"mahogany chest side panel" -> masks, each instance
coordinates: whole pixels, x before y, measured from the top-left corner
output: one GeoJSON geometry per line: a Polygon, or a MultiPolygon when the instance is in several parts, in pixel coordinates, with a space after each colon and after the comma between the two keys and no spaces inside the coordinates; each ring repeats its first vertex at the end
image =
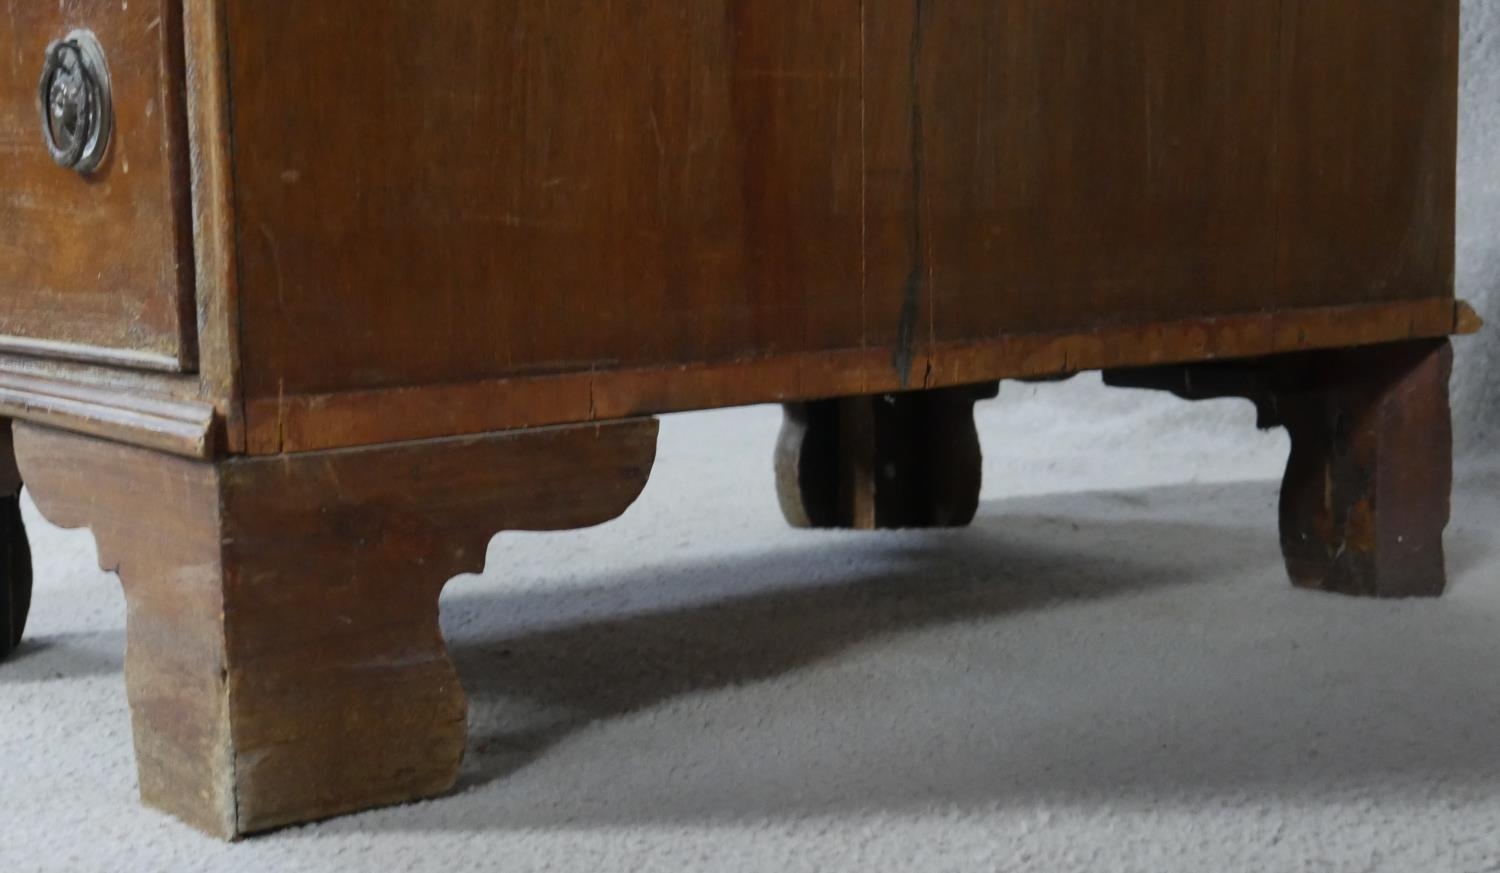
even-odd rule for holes
{"type": "Polygon", "coordinates": [[[861,133],[859,0],[649,2],[332,0],[313,4],[229,3],[228,26],[247,394],[257,395],[468,380],[502,374],[719,358],[729,354],[859,346],[862,337],[857,302],[861,264],[861,133]]]}
{"type": "MultiPolygon", "coordinates": [[[[913,207],[920,216],[909,262],[923,269],[935,341],[977,340],[1017,332],[1084,331],[1104,325],[1430,298],[1452,294],[1457,97],[1458,9],[1450,0],[1355,0],[1090,2],[966,0],[924,4],[915,96],[921,113],[921,150],[912,152],[927,178],[887,220],[899,223],[913,207]]],[[[911,32],[910,17],[897,14],[890,28],[911,32]]],[[[906,85],[889,75],[878,87],[898,91],[906,85]]]]}
{"type": "MultiPolygon", "coordinates": [[[[673,394],[675,368],[837,353],[865,368],[850,383],[922,387],[936,349],[1185,321],[1451,299],[1458,3],[1454,0],[987,0],[609,1],[330,0],[310,5],[225,0],[244,388],[252,432],[281,427],[256,415],[308,398],[578,374],[661,370],[661,394],[673,394]]],[[[702,391],[686,404],[720,402],[702,391]]],[[[765,401],[789,386],[766,384],[765,401]]]]}

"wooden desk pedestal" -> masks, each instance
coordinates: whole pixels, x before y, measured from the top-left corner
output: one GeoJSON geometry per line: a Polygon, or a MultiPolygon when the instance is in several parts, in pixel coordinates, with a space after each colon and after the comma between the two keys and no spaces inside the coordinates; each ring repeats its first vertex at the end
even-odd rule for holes
{"type": "Polygon", "coordinates": [[[144,799],[223,837],[441,793],[452,787],[465,746],[465,699],[437,625],[437,594],[450,577],[479,569],[492,534],[596,525],[622,513],[644,486],[654,458],[657,413],[755,403],[787,404],[775,465],[782,507],[795,525],[870,527],[964,525],[977,508],[980,457],[971,408],[1001,381],[1104,370],[1113,384],[1254,400],[1265,426],[1287,426],[1294,442],[1281,503],[1282,543],[1292,580],[1304,587],[1385,597],[1440,593],[1450,477],[1449,336],[1478,327],[1453,292],[1458,0],[649,0],[602,4],[589,0],[324,0],[306,4],[240,0],[2,0],[0,103],[0,415],[16,422],[0,491],[0,651],[19,641],[32,575],[15,499],[23,481],[48,519],[94,530],[103,566],[119,572],[129,601],[127,674],[144,799]]]}

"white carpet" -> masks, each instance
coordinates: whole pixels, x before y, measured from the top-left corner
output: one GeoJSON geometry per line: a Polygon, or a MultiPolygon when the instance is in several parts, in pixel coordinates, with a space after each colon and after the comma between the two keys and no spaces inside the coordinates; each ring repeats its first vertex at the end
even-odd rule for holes
{"type": "Polygon", "coordinates": [[[865,535],[789,531],[778,517],[768,464],[780,413],[766,408],[665,419],[658,468],[642,500],[620,521],[588,532],[498,537],[485,575],[454,580],[443,599],[445,629],[472,699],[471,742],[460,791],[441,799],[222,846],[137,805],[121,672],[123,605],[116,581],[96,571],[91,538],[46,527],[30,512],[39,583],[30,646],[0,669],[0,869],[69,871],[478,870],[1064,871],[1500,870],[1500,598],[1500,466],[1464,468],[1448,543],[1454,591],[1444,601],[1381,603],[1296,592],[1285,581],[1275,541],[1275,485],[1286,447],[1282,434],[1255,434],[1247,403],[1182,404],[1156,395],[1102,390],[1093,378],[1042,388],[1008,385],[1003,400],[980,407],[987,454],[984,507],[972,530],[865,535]]]}

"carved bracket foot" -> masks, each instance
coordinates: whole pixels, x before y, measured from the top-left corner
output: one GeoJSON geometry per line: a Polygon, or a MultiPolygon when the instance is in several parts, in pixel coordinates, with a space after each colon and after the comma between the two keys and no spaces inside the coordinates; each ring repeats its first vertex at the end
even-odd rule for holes
{"type": "Polygon", "coordinates": [[[1290,575],[1297,586],[1354,595],[1385,597],[1438,596],[1446,586],[1442,535],[1448,521],[1452,473],[1452,438],[1449,394],[1453,350],[1448,340],[1419,341],[1267,358],[1256,361],[1166,367],[1106,373],[1106,381],[1117,386],[1159,388],[1189,399],[1242,396],[1255,401],[1263,427],[1284,426],[1289,430],[1292,447],[1280,498],[1281,546],[1290,575]]]}
{"type": "Polygon", "coordinates": [[[443,793],[453,786],[466,742],[466,700],[440,634],[437,603],[443,583],[457,574],[481,570],[488,542],[498,530],[554,530],[599,524],[622,513],[643,489],[654,459],[656,422],[641,420],[598,426],[559,428],[277,457],[196,461],[23,424],[15,429],[19,462],[41,512],[61,526],[93,528],[104,568],[120,572],[128,604],[126,674],[143,799],[212,834],[228,837],[443,793]]]}
{"type": "Polygon", "coordinates": [[[997,396],[997,383],[982,385],[785,404],[784,421],[775,456],[778,497],[787,522],[797,527],[874,529],[965,526],[972,521],[978,506],[983,461],[972,414],[975,401],[997,396]]]}

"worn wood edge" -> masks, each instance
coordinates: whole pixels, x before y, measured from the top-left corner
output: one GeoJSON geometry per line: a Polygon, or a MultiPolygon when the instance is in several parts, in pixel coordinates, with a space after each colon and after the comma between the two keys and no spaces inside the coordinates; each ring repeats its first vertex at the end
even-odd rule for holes
{"type": "Polygon", "coordinates": [[[192,4],[168,3],[158,27],[164,28],[161,67],[164,73],[162,87],[162,109],[157,114],[167,153],[168,182],[174,218],[178,296],[177,308],[176,365],[180,372],[197,372],[199,365],[199,333],[196,318],[196,248],[194,231],[190,222],[191,188],[191,137],[185,91],[185,33],[184,8],[192,4]]]}
{"type": "Polygon", "coordinates": [[[39,378],[84,387],[108,388],[119,391],[132,391],[173,400],[192,402],[205,402],[198,374],[158,372],[72,360],[49,359],[0,350],[0,373],[39,378]]]}
{"type": "Polygon", "coordinates": [[[1485,322],[1482,316],[1466,301],[1458,300],[1455,307],[1455,321],[1453,334],[1457,336],[1470,336],[1478,333],[1485,327],[1485,322]]]}
{"type": "MultiPolygon", "coordinates": [[[[247,452],[253,454],[297,453],[338,447],[649,415],[678,411],[902,391],[901,376],[890,367],[891,349],[880,348],[749,358],[723,362],[610,371],[590,371],[365,391],[246,400],[247,452]]],[[[908,388],[931,388],[1113,368],[1245,357],[1451,335],[1463,324],[1462,304],[1449,296],[1423,300],[1247,314],[1153,324],[1111,325],[1092,332],[1011,336],[978,343],[938,345],[914,365],[913,372],[926,375],[908,388]]]]}
{"type": "Polygon", "coordinates": [[[0,417],[16,419],[195,459],[209,458],[215,454],[216,415],[213,407],[206,403],[28,375],[0,370],[0,417]]]}
{"type": "Polygon", "coordinates": [[[195,251],[198,357],[202,396],[212,401],[221,415],[226,451],[242,452],[245,439],[243,410],[239,386],[238,271],[233,193],[233,158],[229,116],[230,98],[227,71],[228,58],[222,0],[204,0],[184,5],[185,69],[193,247],[195,251]]]}
{"type": "Polygon", "coordinates": [[[190,371],[190,362],[182,361],[176,356],[161,353],[26,337],[15,335],[0,335],[0,351],[36,357],[121,367],[163,373],[183,373],[190,371]]]}

